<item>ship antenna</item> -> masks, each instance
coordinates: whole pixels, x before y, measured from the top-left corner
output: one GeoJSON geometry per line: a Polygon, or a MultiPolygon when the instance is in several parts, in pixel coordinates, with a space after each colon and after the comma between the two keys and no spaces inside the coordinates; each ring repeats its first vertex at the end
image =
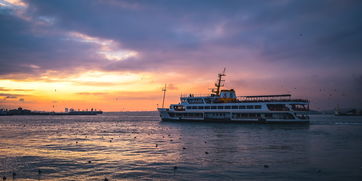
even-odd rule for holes
{"type": "Polygon", "coordinates": [[[164,108],[164,104],[166,91],[166,83],[164,88],[162,88],[163,94],[162,108],[164,108]]]}
{"type": "Polygon", "coordinates": [[[225,86],[221,83],[225,81],[226,80],[222,80],[222,77],[227,75],[225,75],[226,68],[224,68],[223,72],[218,74],[218,79],[216,83],[215,84],[216,88],[216,92],[215,90],[213,91],[218,97],[220,94],[220,87],[221,87],[225,86]]]}

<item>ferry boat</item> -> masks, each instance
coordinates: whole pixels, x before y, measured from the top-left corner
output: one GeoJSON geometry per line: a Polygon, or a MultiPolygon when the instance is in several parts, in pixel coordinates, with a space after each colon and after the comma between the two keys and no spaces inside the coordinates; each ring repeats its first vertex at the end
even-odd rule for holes
{"type": "Polygon", "coordinates": [[[292,99],[290,94],[274,95],[243,96],[237,97],[234,89],[222,90],[224,80],[222,78],[225,74],[225,68],[223,72],[218,74],[218,78],[214,88],[211,94],[204,96],[197,96],[193,94],[181,95],[179,104],[171,104],[169,108],[163,108],[166,90],[166,85],[164,89],[162,108],[158,108],[162,121],[197,121],[220,122],[261,123],[309,123],[309,101],[304,99],[292,99]]]}

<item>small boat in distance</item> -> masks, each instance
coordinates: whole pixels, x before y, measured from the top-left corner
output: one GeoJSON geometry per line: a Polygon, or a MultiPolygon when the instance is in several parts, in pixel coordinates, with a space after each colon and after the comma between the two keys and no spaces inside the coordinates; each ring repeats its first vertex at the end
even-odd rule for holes
{"type": "MultiPolygon", "coordinates": [[[[181,95],[179,104],[171,104],[169,108],[158,108],[162,121],[202,121],[215,122],[219,121],[226,122],[255,123],[309,123],[309,101],[304,99],[292,99],[290,94],[275,95],[241,96],[237,97],[234,89],[222,90],[224,80],[222,78],[225,74],[225,68],[223,72],[218,74],[218,79],[212,92],[210,95],[202,96],[197,96],[192,94],[186,95],[181,95]]],[[[163,89],[165,95],[166,88],[163,89]]]]}

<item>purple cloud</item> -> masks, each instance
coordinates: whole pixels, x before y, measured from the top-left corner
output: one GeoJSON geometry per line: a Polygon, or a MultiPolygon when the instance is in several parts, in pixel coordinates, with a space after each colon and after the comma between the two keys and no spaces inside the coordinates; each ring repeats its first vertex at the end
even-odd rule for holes
{"type": "MultiPolygon", "coordinates": [[[[167,1],[162,0],[148,1],[88,1],[84,0],[74,1],[55,0],[51,1],[27,1],[27,6],[20,10],[0,6],[0,76],[24,73],[36,76],[50,70],[62,72],[74,72],[93,69],[107,71],[132,72],[178,72],[193,75],[200,74],[209,78],[216,71],[225,67],[236,76],[265,74],[265,77],[253,78],[244,81],[234,77],[231,85],[238,86],[237,82],[250,87],[261,89],[257,85],[272,86],[276,84],[285,86],[296,87],[302,82],[304,87],[299,88],[309,91],[317,97],[322,93],[312,93],[314,89],[330,89],[346,86],[345,94],[352,98],[357,105],[361,102],[362,97],[355,93],[356,75],[361,75],[362,39],[361,2],[352,0],[342,1],[270,1],[266,2],[234,1],[167,1]],[[137,56],[127,56],[120,61],[111,61],[100,51],[121,52],[125,50],[137,52],[137,56]],[[81,41],[71,34],[77,33],[92,40],[81,41]],[[108,46],[104,46],[102,42],[113,42],[108,46]],[[331,87],[330,82],[338,82],[331,87]]],[[[274,91],[283,91],[279,88],[274,91]]]]}

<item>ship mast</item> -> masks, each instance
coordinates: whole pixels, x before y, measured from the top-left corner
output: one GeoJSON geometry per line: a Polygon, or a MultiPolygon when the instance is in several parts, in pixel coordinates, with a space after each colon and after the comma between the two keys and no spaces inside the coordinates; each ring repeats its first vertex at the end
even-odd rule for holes
{"type": "Polygon", "coordinates": [[[162,88],[163,93],[164,91],[163,95],[162,108],[164,108],[164,104],[166,91],[166,83],[164,88],[162,88]]]}
{"type": "Polygon", "coordinates": [[[220,87],[223,87],[224,86],[223,82],[226,80],[222,80],[222,77],[227,75],[225,75],[226,68],[224,68],[223,72],[218,74],[218,79],[216,83],[215,82],[216,90],[211,91],[217,95],[215,96],[219,96],[220,94],[220,87]]]}

